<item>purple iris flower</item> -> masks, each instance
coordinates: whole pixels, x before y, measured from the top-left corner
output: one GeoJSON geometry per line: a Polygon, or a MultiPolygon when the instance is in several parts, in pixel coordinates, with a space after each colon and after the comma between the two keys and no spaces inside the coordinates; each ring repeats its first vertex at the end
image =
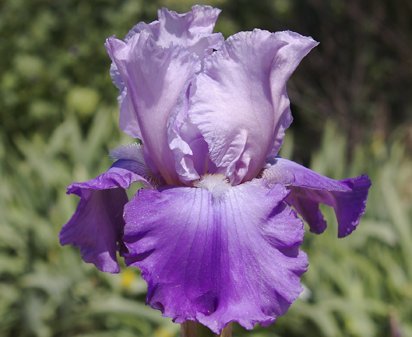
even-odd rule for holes
{"type": "Polygon", "coordinates": [[[311,38],[287,31],[273,33],[262,30],[238,33],[225,40],[221,34],[212,32],[219,10],[208,6],[194,6],[189,13],[180,14],[164,9],[158,11],[158,22],[136,24],[123,40],[111,36],[106,42],[107,51],[112,60],[111,75],[120,92],[120,129],[142,143],[117,148],[112,154],[116,161],[106,172],[89,181],[70,185],[67,193],[79,195],[80,201],[75,213],[59,234],[61,243],[79,247],[84,261],[93,263],[103,272],[119,272],[117,254],[123,257],[127,265],[138,267],[148,284],[147,303],[178,323],[197,321],[217,333],[233,320],[249,330],[257,323],[268,325],[285,312],[302,291],[300,278],[307,268],[307,257],[300,249],[304,232],[303,223],[298,214],[308,223],[312,232],[321,233],[327,227],[318,205],[325,204],[333,208],[337,217],[339,238],[354,231],[364,211],[370,182],[367,176],[338,180],[327,178],[291,161],[277,157],[285,132],[292,120],[286,82],[301,60],[318,43],[311,38]],[[141,182],[144,186],[129,202],[126,191],[133,182],[141,182]]]}

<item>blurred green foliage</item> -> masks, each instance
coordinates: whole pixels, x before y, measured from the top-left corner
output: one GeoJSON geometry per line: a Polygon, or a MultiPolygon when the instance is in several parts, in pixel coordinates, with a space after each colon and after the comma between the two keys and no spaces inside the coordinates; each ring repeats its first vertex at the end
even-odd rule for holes
{"type": "MultiPolygon", "coordinates": [[[[120,134],[117,124],[116,90],[111,83],[108,70],[110,63],[103,46],[106,37],[115,34],[121,37],[139,20],[152,21],[160,5],[186,11],[195,1],[159,0],[86,1],[72,0],[3,0],[0,6],[0,337],[129,336],[171,337],[177,335],[178,327],[144,304],[146,287],[137,270],[124,268],[120,275],[107,275],[84,263],[75,249],[58,246],[58,232],[74,211],[77,200],[64,194],[65,186],[72,181],[88,180],[109,166],[108,149],[131,140],[120,134]]],[[[368,173],[374,181],[366,214],[358,230],[348,238],[337,241],[335,221],[330,211],[325,209],[331,227],[320,237],[307,233],[305,247],[310,259],[310,268],[303,278],[307,291],[292,307],[289,313],[270,328],[246,332],[237,327],[234,336],[300,336],[327,337],[412,336],[412,205],[412,162],[410,151],[411,71],[411,45],[403,42],[412,36],[410,16],[412,8],[406,0],[382,1],[370,7],[366,2],[335,0],[331,2],[271,0],[255,2],[243,0],[216,0],[206,2],[224,9],[217,29],[229,35],[237,31],[258,27],[274,30],[289,28],[314,37],[321,42],[318,50],[308,57],[293,77],[290,90],[296,121],[283,148],[283,156],[300,159],[318,171],[336,178],[368,173]],[[325,125],[324,120],[336,115],[335,123],[325,125]]]]}

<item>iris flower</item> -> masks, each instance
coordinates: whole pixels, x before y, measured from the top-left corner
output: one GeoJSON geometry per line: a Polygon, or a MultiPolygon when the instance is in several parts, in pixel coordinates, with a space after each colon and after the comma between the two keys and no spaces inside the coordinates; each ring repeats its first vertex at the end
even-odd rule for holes
{"type": "Polygon", "coordinates": [[[83,260],[94,264],[101,271],[119,273],[118,256],[122,257],[127,265],[139,268],[148,285],[147,303],[178,323],[194,320],[219,334],[229,322],[237,322],[248,330],[258,323],[266,326],[285,313],[302,291],[300,278],[308,266],[307,257],[300,249],[304,233],[303,218],[313,233],[322,233],[327,226],[318,206],[324,203],[334,209],[338,225],[338,237],[344,237],[355,229],[364,211],[370,182],[366,175],[337,181],[321,175],[294,162],[277,156],[286,130],[293,120],[285,84],[304,56],[318,44],[311,38],[287,31],[273,33],[259,29],[238,33],[225,40],[220,33],[212,33],[220,10],[206,6],[194,6],[191,11],[181,14],[165,9],[158,10],[158,20],[148,24],[142,22],[133,27],[123,40],[111,36],[105,43],[112,62],[111,76],[119,91],[120,129],[140,142],[115,149],[112,154],[115,161],[108,170],[92,180],[72,183],[67,192],[81,198],[76,211],[60,233],[60,242],[80,247],[83,260]],[[136,181],[144,185],[129,202],[126,191],[136,181]]]}

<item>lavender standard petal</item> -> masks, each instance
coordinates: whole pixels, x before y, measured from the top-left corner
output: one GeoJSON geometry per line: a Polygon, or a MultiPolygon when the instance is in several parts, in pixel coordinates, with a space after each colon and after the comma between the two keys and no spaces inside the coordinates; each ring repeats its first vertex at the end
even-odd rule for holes
{"type": "Polygon", "coordinates": [[[263,178],[269,185],[274,184],[282,184],[289,187],[291,191],[288,201],[308,223],[312,231],[316,233],[321,233],[326,227],[326,223],[319,209],[319,204],[322,203],[334,208],[338,223],[338,236],[343,237],[349,235],[357,226],[365,210],[368,193],[371,184],[370,180],[366,175],[342,180],[335,180],[321,175],[294,162],[281,158],[277,158],[270,167],[265,170],[263,174],[263,178]]]}
{"type": "Polygon", "coordinates": [[[175,168],[181,182],[188,184],[198,179],[202,175],[209,173],[215,173],[214,166],[209,157],[208,152],[208,145],[199,130],[197,126],[192,123],[188,115],[189,105],[189,89],[191,84],[189,82],[187,91],[182,93],[178,100],[177,104],[171,113],[168,122],[167,131],[169,146],[173,153],[175,162],[175,168]]]}
{"type": "MultiPolygon", "coordinates": [[[[220,10],[207,6],[194,6],[191,11],[181,14],[165,9],[158,10],[159,20],[150,24],[139,23],[129,33],[124,41],[113,38],[109,38],[106,43],[106,47],[112,60],[111,73],[114,83],[120,90],[119,100],[120,106],[120,126],[122,130],[133,137],[141,139],[145,145],[145,155],[147,163],[155,173],[160,173],[169,184],[178,184],[179,180],[175,170],[174,159],[168,143],[166,127],[171,112],[178,103],[178,99],[186,90],[194,73],[200,69],[203,57],[211,53],[213,49],[219,48],[223,41],[222,34],[212,34],[214,25],[220,10]]],[[[195,177],[193,172],[183,173],[195,177]]],[[[184,171],[190,168],[179,168],[184,171]]]]}
{"type": "Polygon", "coordinates": [[[214,49],[218,49],[223,42],[223,37],[221,33],[213,33],[213,29],[216,21],[221,11],[219,9],[208,6],[195,5],[189,12],[184,13],[180,13],[164,8],[158,10],[158,20],[154,21],[149,24],[143,22],[139,22],[129,31],[124,40],[127,42],[135,35],[145,31],[151,35],[158,46],[167,48],[173,45],[177,45],[185,48],[201,57],[209,53],[214,49]]]}
{"type": "Polygon", "coordinates": [[[108,39],[107,44],[109,52],[127,86],[127,93],[131,98],[134,113],[139,123],[141,138],[144,144],[145,158],[152,171],[160,173],[167,183],[172,184],[178,183],[173,160],[173,156],[168,143],[166,131],[167,122],[171,111],[174,107],[180,94],[184,90],[188,80],[195,72],[198,62],[197,58],[182,48],[176,47],[165,49],[158,47],[152,39],[145,31],[132,37],[127,44],[122,41],[112,38],[108,39]]]}
{"type": "Polygon", "coordinates": [[[120,107],[119,122],[120,129],[127,134],[132,137],[138,139],[142,139],[142,135],[137,117],[134,111],[132,99],[131,95],[128,92],[127,86],[125,84],[115,63],[112,63],[110,69],[110,75],[114,84],[119,90],[118,102],[120,107]]]}
{"type": "Polygon", "coordinates": [[[113,165],[113,167],[117,167],[124,168],[137,174],[144,178],[147,181],[144,183],[145,187],[157,187],[165,184],[161,176],[157,175],[153,172],[150,169],[146,163],[144,157],[143,145],[136,143],[131,143],[131,144],[120,146],[110,151],[110,156],[116,161],[113,165]]]}
{"type": "Polygon", "coordinates": [[[272,65],[272,69],[270,81],[271,83],[271,96],[276,113],[275,130],[272,142],[273,146],[268,156],[273,156],[277,155],[282,144],[286,129],[289,127],[293,120],[290,108],[290,102],[287,93],[287,81],[298,66],[301,61],[318,43],[310,37],[306,37],[294,32],[288,31],[274,33],[276,37],[286,43],[276,55],[272,65]]]}
{"type": "Polygon", "coordinates": [[[179,45],[187,48],[190,52],[195,53],[201,58],[211,53],[213,49],[218,49],[222,44],[224,39],[221,33],[213,33],[213,29],[216,21],[220,13],[219,9],[208,6],[195,5],[189,12],[182,14],[163,8],[158,11],[159,25],[159,32],[156,41],[159,46],[168,47],[172,45],[179,45]]]}
{"type": "Polygon", "coordinates": [[[134,182],[140,182],[148,184],[144,178],[129,170],[133,165],[132,161],[123,160],[114,164],[122,167],[111,167],[108,171],[89,181],[71,184],[68,188],[67,193],[79,195],[80,201],[76,211],[69,221],[64,225],[60,233],[60,243],[63,245],[70,244],[79,248],[84,261],[95,264],[98,269],[102,271],[115,273],[119,271],[116,255],[123,232],[124,223],[123,216],[123,208],[128,200],[125,190],[134,182]]]}
{"type": "Polygon", "coordinates": [[[288,114],[289,104],[286,94],[286,81],[299,62],[316,44],[313,39],[290,33],[273,33],[255,29],[253,32],[241,32],[228,38],[222,49],[205,58],[204,71],[197,76],[192,88],[189,113],[190,120],[199,128],[209,147],[209,156],[218,168],[218,172],[226,175],[234,185],[250,180],[257,176],[274,145],[279,142],[291,120],[288,114]]]}
{"type": "Polygon", "coordinates": [[[149,287],[147,301],[153,307],[161,310],[164,314],[179,323],[189,320],[198,321],[218,333],[231,321],[238,322],[247,329],[252,329],[256,323],[268,325],[285,312],[301,291],[300,276],[306,269],[307,263],[305,254],[298,250],[303,237],[303,224],[283,201],[287,194],[286,189],[279,185],[269,189],[255,181],[234,187],[209,184],[207,188],[172,188],[161,191],[141,190],[125,208],[125,230],[124,241],[130,254],[126,255],[127,264],[139,267],[149,287]]]}

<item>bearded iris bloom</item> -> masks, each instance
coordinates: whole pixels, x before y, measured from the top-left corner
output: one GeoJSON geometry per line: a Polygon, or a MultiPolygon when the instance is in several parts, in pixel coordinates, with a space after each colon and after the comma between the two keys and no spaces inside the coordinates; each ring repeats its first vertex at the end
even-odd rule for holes
{"type": "Polygon", "coordinates": [[[130,266],[138,267],[148,284],[147,303],[178,323],[195,320],[218,333],[233,320],[249,330],[257,323],[267,325],[286,312],[302,291],[300,278],[307,268],[307,257],[300,249],[304,232],[302,218],[307,222],[312,232],[321,233],[327,227],[318,205],[325,204],[334,209],[338,225],[338,237],[344,237],[355,229],[364,211],[370,182],[367,176],[338,180],[327,178],[289,160],[277,157],[286,130],[293,121],[285,84],[299,63],[317,44],[313,39],[288,31],[273,33],[261,30],[238,33],[225,40],[221,34],[212,32],[220,10],[206,6],[194,6],[189,13],[180,14],[164,9],[159,10],[157,22],[136,24],[123,41],[111,36],[105,43],[112,62],[111,77],[119,90],[120,129],[142,143],[118,148],[112,152],[115,162],[107,171],[87,182],[74,183],[68,187],[68,193],[79,195],[80,201],[75,213],[59,234],[61,243],[79,247],[84,261],[93,263],[103,272],[119,272],[118,255],[130,266]],[[129,202],[126,191],[134,182],[141,182],[144,186],[129,202]]]}

